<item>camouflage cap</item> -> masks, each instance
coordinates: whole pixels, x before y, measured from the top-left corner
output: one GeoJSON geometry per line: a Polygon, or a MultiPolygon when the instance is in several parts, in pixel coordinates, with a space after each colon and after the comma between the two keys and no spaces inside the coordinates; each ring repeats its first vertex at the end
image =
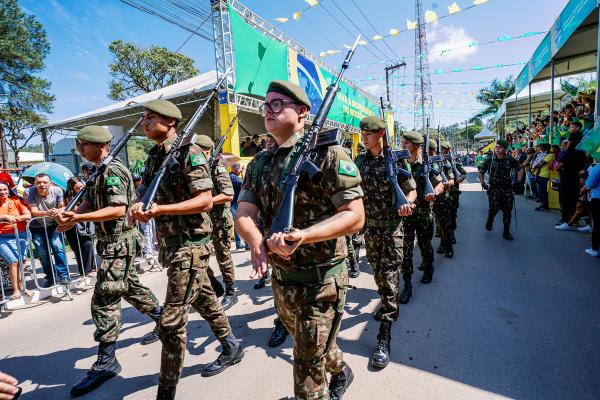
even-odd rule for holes
{"type": "Polygon", "coordinates": [[[196,144],[202,147],[207,148],[211,148],[215,145],[212,139],[206,135],[198,135],[196,139],[196,144]]]}
{"type": "Polygon", "coordinates": [[[171,102],[167,100],[161,99],[155,99],[147,102],[141,106],[145,109],[151,111],[166,117],[174,118],[180,121],[182,118],[181,112],[177,106],[171,102]]]}
{"type": "Polygon", "coordinates": [[[441,147],[443,148],[450,149],[451,147],[450,143],[446,140],[442,140],[441,143],[441,147]]]}
{"type": "Polygon", "coordinates": [[[423,136],[421,133],[412,131],[408,131],[403,134],[403,138],[411,143],[421,145],[424,141],[423,136]]]}
{"type": "Polygon", "coordinates": [[[267,90],[267,93],[272,92],[282,94],[291,98],[299,104],[304,105],[310,110],[311,104],[305,91],[297,85],[288,81],[278,80],[272,80],[267,90]]]}
{"type": "Polygon", "coordinates": [[[506,141],[501,139],[496,141],[496,144],[501,146],[505,148],[505,149],[509,147],[509,143],[506,141]]]}
{"type": "Polygon", "coordinates": [[[80,140],[93,143],[106,143],[112,141],[113,136],[107,129],[101,126],[90,125],[83,128],[78,131],[77,135],[77,139],[80,140]]]}
{"type": "Polygon", "coordinates": [[[386,128],[388,126],[383,119],[374,115],[363,118],[360,122],[360,129],[362,130],[376,132],[386,128]]]}

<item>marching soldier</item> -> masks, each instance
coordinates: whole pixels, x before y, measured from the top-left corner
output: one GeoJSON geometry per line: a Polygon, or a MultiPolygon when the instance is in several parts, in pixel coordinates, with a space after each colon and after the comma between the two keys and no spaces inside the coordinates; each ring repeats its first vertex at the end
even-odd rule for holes
{"type": "MultiPolygon", "coordinates": [[[[347,255],[348,267],[348,273],[350,278],[357,278],[360,274],[360,268],[358,259],[359,255],[358,251],[354,248],[354,236],[359,233],[354,233],[356,234],[346,236],[346,242],[348,257],[347,255]]],[[[348,156],[350,157],[352,156],[351,149],[347,147],[343,147],[348,156]]],[[[351,146],[351,141],[347,143],[351,146]]]]}
{"type": "Polygon", "coordinates": [[[254,274],[260,277],[266,270],[268,262],[273,268],[272,286],[277,314],[294,339],[294,390],[296,399],[340,399],[353,380],[352,370],[345,362],[336,341],[345,301],[348,273],[346,263],[346,249],[344,237],[358,230],[364,224],[363,195],[357,168],[341,146],[322,146],[318,148],[315,163],[324,174],[316,184],[302,177],[297,186],[293,232],[276,233],[265,240],[255,221],[259,212],[264,216],[265,231],[269,230],[283,196],[283,191],[279,183],[287,174],[297,155],[293,150],[301,137],[310,106],[308,96],[299,86],[286,81],[272,81],[268,88],[263,110],[266,128],[277,140],[274,148],[257,154],[249,165],[239,200],[236,222],[240,234],[250,246],[254,274]],[[331,374],[328,386],[327,372],[331,374]]]}
{"type": "Polygon", "coordinates": [[[488,192],[489,210],[485,227],[488,232],[492,230],[495,216],[501,209],[503,216],[503,238],[510,241],[514,239],[510,232],[511,213],[513,208],[514,196],[514,187],[522,180],[523,171],[519,162],[506,152],[509,144],[506,140],[497,140],[495,148],[495,153],[484,161],[479,168],[479,178],[482,188],[488,192]],[[489,176],[489,184],[485,182],[484,176],[487,172],[489,176]]]}
{"type": "MultiPolygon", "coordinates": [[[[443,254],[448,258],[453,258],[453,249],[451,231],[451,207],[449,191],[454,185],[454,177],[451,166],[447,161],[441,165],[435,163],[434,168],[442,173],[446,176],[447,182],[443,183],[444,191],[438,196],[433,204],[433,210],[436,226],[440,231],[440,245],[436,252],[439,254],[443,254]]],[[[429,147],[430,156],[436,155],[437,143],[435,140],[430,140],[429,147]]]]}
{"type": "MultiPolygon", "coordinates": [[[[456,168],[461,175],[454,177],[455,184],[450,188],[450,199],[451,221],[450,227],[451,243],[456,244],[455,232],[457,227],[456,223],[457,219],[457,214],[459,206],[459,199],[461,192],[459,186],[459,184],[463,182],[466,177],[467,173],[462,164],[459,160],[454,160],[456,168]]],[[[450,150],[451,146],[449,142],[445,140],[442,140],[441,145],[443,154],[450,154],[450,150]]]]}
{"type": "MultiPolygon", "coordinates": [[[[208,213],[212,206],[212,183],[208,162],[201,148],[193,142],[182,146],[175,168],[169,168],[159,186],[154,203],[149,210],[143,211],[143,203],[136,203],[132,208],[131,214],[133,218],[145,222],[152,218],[156,218],[158,234],[160,238],[160,256],[162,265],[168,268],[167,293],[159,327],[162,346],[161,364],[157,400],[174,399],[176,388],[182,369],[186,346],[186,327],[190,304],[207,321],[222,347],[222,352],[216,360],[204,368],[201,375],[206,377],[216,375],[228,367],[241,361],[245,352],[232,332],[227,318],[211,285],[207,271],[212,248],[211,237],[212,227],[208,213]]],[[[182,117],[180,110],[171,102],[158,98],[144,104],[144,119],[142,125],[148,139],[153,140],[156,144],[150,151],[144,168],[143,185],[147,187],[170,150],[177,137],[176,128],[182,117]]]]}
{"type": "MultiPolygon", "coordinates": [[[[68,230],[79,222],[94,222],[97,236],[97,253],[103,257],[102,263],[98,270],[97,279],[91,303],[92,317],[96,327],[94,338],[99,344],[97,361],[93,365],[84,378],[71,389],[71,396],[77,397],[94,390],[107,380],[115,376],[121,371],[121,367],[115,355],[116,344],[121,324],[121,299],[123,298],[141,312],[147,315],[158,324],[161,312],[158,300],[151,290],[141,284],[134,264],[135,258],[141,251],[141,237],[137,228],[128,224],[126,220],[126,212],[135,199],[135,188],[130,171],[119,159],[114,158],[108,165],[104,173],[96,178],[94,185],[86,193],[83,201],[74,212],[63,212],[57,218],[61,231],[68,230]]],[[[97,165],[107,156],[113,136],[106,128],[98,126],[87,126],[78,132],[76,145],[81,156],[97,165]]],[[[158,340],[158,330],[156,329],[143,338],[142,344],[149,344],[158,340]]]]}
{"type": "MultiPolygon", "coordinates": [[[[234,191],[230,176],[224,165],[220,162],[211,167],[211,173],[213,184],[213,207],[210,213],[212,225],[212,239],[216,257],[223,279],[225,286],[225,292],[221,304],[224,310],[231,308],[238,300],[236,295],[234,286],[235,280],[234,264],[231,255],[230,237],[229,233],[233,227],[233,217],[230,207],[230,203],[234,196],[234,191]]],[[[199,135],[196,142],[203,150],[207,159],[210,158],[210,153],[214,146],[212,139],[205,135],[199,135]]],[[[212,269],[209,267],[207,271],[209,274],[213,274],[212,269]]]]}
{"type": "Polygon", "coordinates": [[[413,203],[417,198],[416,183],[412,177],[397,179],[409,202],[399,209],[395,206],[391,184],[387,181],[387,171],[384,150],[384,141],[386,122],[379,117],[370,116],[361,120],[360,125],[362,138],[366,151],[360,153],[355,161],[362,178],[361,186],[365,195],[365,213],[366,219],[364,235],[367,257],[373,269],[375,280],[382,303],[375,317],[381,322],[378,337],[378,346],[372,357],[372,365],[377,368],[385,368],[390,360],[391,325],[398,318],[398,294],[399,272],[405,273],[402,259],[404,243],[402,218],[412,214],[413,203]]]}
{"type": "Polygon", "coordinates": [[[424,141],[423,135],[417,132],[406,132],[403,136],[403,147],[411,152],[409,162],[417,187],[417,198],[411,215],[404,219],[404,234],[403,275],[404,287],[399,300],[399,304],[407,304],[412,294],[412,286],[411,277],[413,270],[412,258],[415,236],[421,252],[422,259],[419,269],[423,271],[421,282],[427,284],[431,282],[434,270],[433,264],[434,258],[434,251],[431,243],[433,236],[433,225],[432,204],[437,196],[444,191],[440,177],[432,171],[428,177],[434,189],[435,193],[424,195],[426,177],[423,173],[423,163],[421,147],[424,141]]]}

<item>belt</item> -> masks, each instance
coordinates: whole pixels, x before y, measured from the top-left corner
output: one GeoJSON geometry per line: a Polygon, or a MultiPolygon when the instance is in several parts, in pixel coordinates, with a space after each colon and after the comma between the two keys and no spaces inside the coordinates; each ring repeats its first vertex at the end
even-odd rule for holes
{"type": "Polygon", "coordinates": [[[367,219],[366,222],[366,227],[373,228],[397,228],[401,222],[403,220],[399,219],[380,220],[372,219],[367,219]]]}
{"type": "Polygon", "coordinates": [[[324,282],[326,278],[333,277],[339,275],[347,269],[345,260],[343,260],[332,266],[316,267],[309,269],[297,269],[290,271],[285,271],[278,268],[274,267],[272,271],[274,277],[280,282],[285,284],[288,283],[301,283],[324,282]]]}
{"type": "Polygon", "coordinates": [[[116,241],[125,239],[137,236],[138,235],[138,231],[134,228],[133,228],[119,234],[111,235],[104,235],[100,234],[98,235],[98,239],[99,241],[108,242],[116,241]]]}
{"type": "Polygon", "coordinates": [[[210,243],[211,238],[210,235],[202,236],[195,236],[189,237],[181,235],[175,235],[165,238],[160,238],[161,245],[164,247],[182,247],[194,245],[202,245],[210,243]]]}

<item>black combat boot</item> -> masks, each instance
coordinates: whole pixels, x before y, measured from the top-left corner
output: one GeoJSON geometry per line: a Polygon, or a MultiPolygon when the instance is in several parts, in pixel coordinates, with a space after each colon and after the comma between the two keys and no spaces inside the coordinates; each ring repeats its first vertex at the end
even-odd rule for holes
{"type": "Polygon", "coordinates": [[[424,269],[424,272],[421,279],[421,283],[426,284],[427,284],[431,283],[434,270],[433,265],[430,266],[424,269]]]}
{"type": "Polygon", "coordinates": [[[81,381],[71,388],[71,397],[78,397],[88,393],[101,386],[104,382],[120,373],[121,371],[121,366],[115,356],[116,342],[109,343],[99,343],[98,356],[96,361],[81,381]]]}
{"type": "Polygon", "coordinates": [[[508,224],[504,224],[504,228],[502,237],[506,240],[510,241],[514,240],[513,236],[510,233],[510,223],[508,224]]]}
{"type": "Polygon", "coordinates": [[[452,233],[451,243],[454,245],[455,243],[456,245],[456,239],[454,233],[452,233]]]}
{"type": "Polygon", "coordinates": [[[341,373],[336,375],[332,375],[330,381],[329,386],[329,390],[330,400],[341,400],[343,395],[352,382],[354,378],[353,372],[346,362],[344,365],[341,373]]]}
{"type": "Polygon", "coordinates": [[[360,269],[358,260],[356,254],[352,255],[354,256],[349,257],[350,264],[349,269],[349,277],[352,278],[356,278],[358,277],[360,273],[360,269]]]}
{"type": "Polygon", "coordinates": [[[451,243],[446,244],[444,248],[444,254],[446,258],[453,258],[454,253],[452,244],[451,243]]]}
{"type": "Polygon", "coordinates": [[[156,400],[173,400],[175,399],[176,387],[169,387],[159,384],[158,389],[156,400]]]}
{"type": "Polygon", "coordinates": [[[235,292],[235,287],[231,284],[226,284],[225,290],[225,294],[222,299],[221,304],[223,308],[223,310],[227,310],[237,303],[238,299],[235,292]]]}
{"type": "Polygon", "coordinates": [[[209,377],[218,374],[230,366],[239,363],[244,356],[244,349],[234,335],[231,332],[225,339],[221,340],[222,352],[214,362],[206,366],[200,376],[209,377]]]}
{"type": "Polygon", "coordinates": [[[281,345],[286,339],[289,333],[282,322],[277,317],[274,322],[274,328],[269,339],[268,343],[269,347],[275,348],[281,345]]]}
{"type": "Polygon", "coordinates": [[[412,295],[412,290],[411,273],[404,273],[403,275],[404,287],[402,292],[399,297],[399,303],[402,304],[406,304],[409,302],[412,295]]]}
{"type": "Polygon", "coordinates": [[[445,252],[445,245],[442,243],[440,243],[440,245],[436,251],[437,254],[444,254],[445,252]]]}
{"type": "Polygon", "coordinates": [[[373,367],[381,369],[386,367],[389,364],[390,358],[391,325],[393,324],[389,321],[382,321],[379,329],[378,340],[378,346],[373,354],[372,359],[372,363],[373,367]]]}
{"type": "Polygon", "coordinates": [[[159,340],[159,324],[160,316],[162,312],[162,307],[158,306],[155,309],[147,314],[156,324],[153,330],[142,337],[141,344],[146,345],[153,343],[159,340]]]}
{"type": "Polygon", "coordinates": [[[491,231],[493,228],[493,222],[495,215],[490,211],[489,210],[485,227],[487,231],[491,231]]]}
{"type": "Polygon", "coordinates": [[[263,288],[268,284],[271,282],[269,269],[254,285],[254,289],[259,289],[263,288]]]}

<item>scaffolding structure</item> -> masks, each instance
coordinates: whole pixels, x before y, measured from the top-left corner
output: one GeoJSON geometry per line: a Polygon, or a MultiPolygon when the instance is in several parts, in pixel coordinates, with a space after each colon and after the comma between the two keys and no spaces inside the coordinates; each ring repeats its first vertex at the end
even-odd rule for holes
{"type": "Polygon", "coordinates": [[[428,120],[433,125],[433,107],[431,81],[428,59],[428,50],[426,34],[426,28],[422,0],[415,0],[415,19],[417,24],[415,30],[415,79],[414,102],[414,130],[425,132],[425,128],[428,120]]]}

